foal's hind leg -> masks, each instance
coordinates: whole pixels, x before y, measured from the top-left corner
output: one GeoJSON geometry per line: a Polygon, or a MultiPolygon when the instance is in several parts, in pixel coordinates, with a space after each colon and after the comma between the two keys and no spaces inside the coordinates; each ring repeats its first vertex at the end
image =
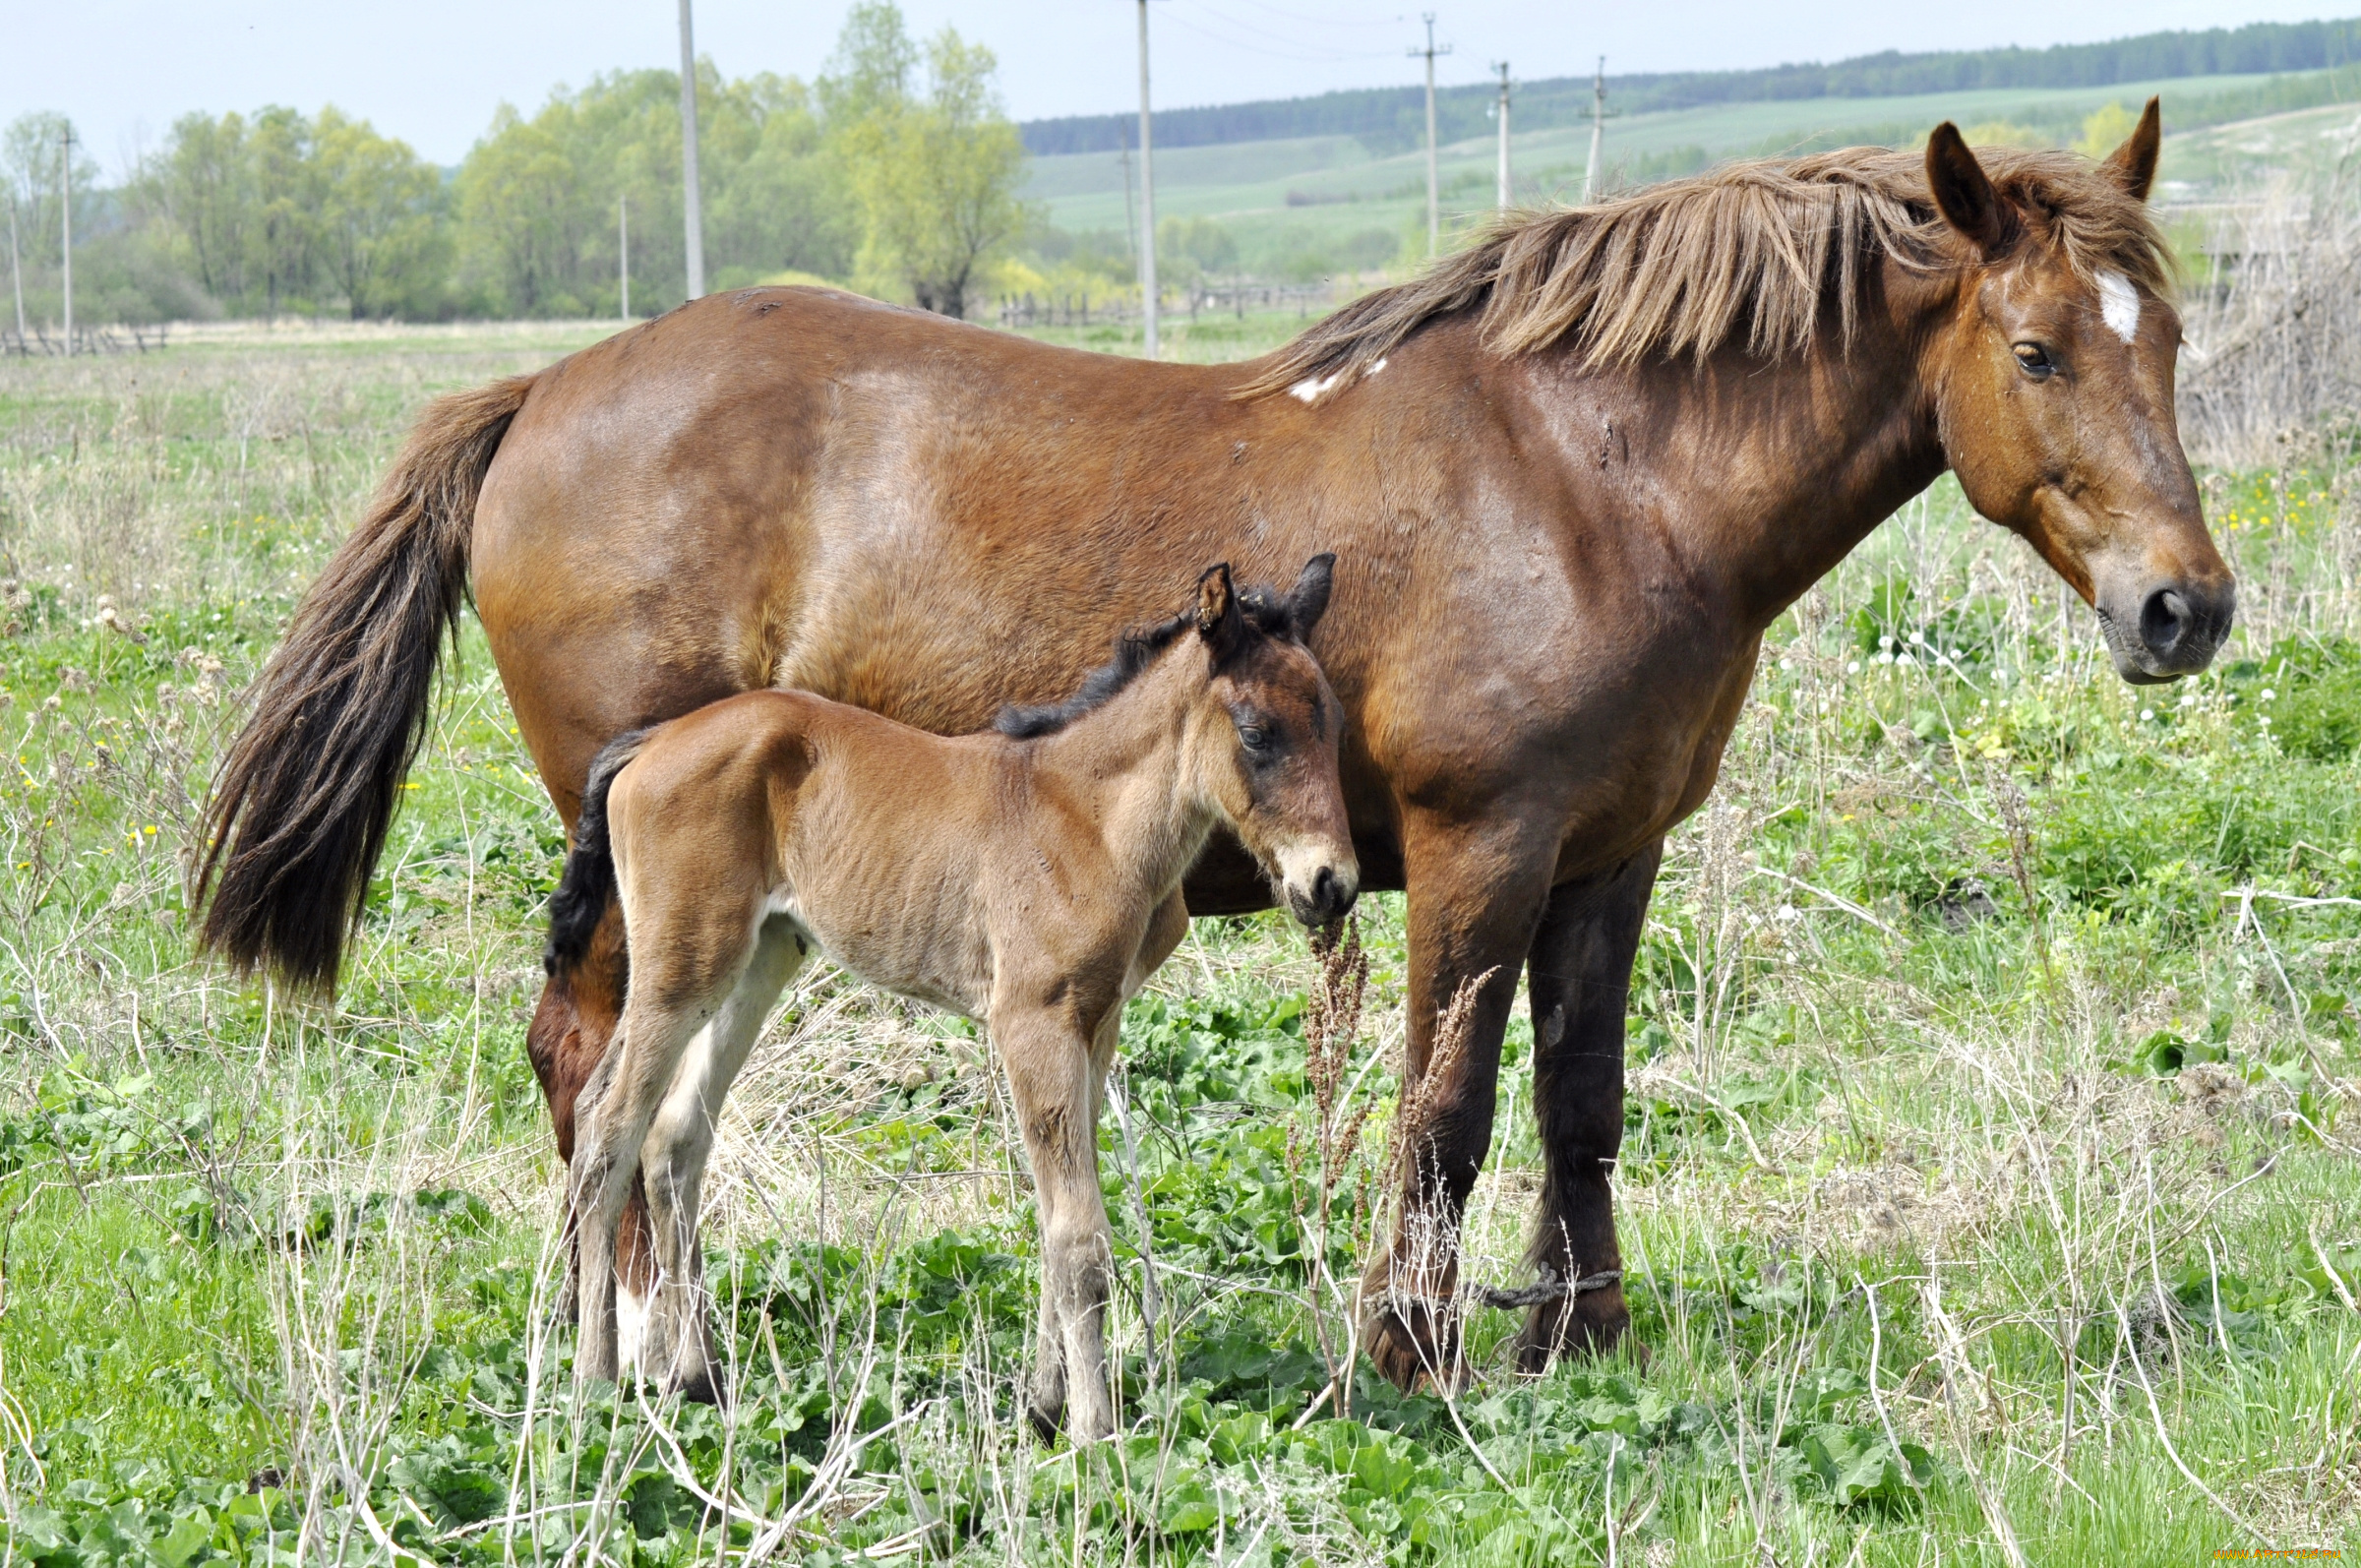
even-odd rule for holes
{"type": "Polygon", "coordinates": [[[697,1234],[702,1182],[721,1107],[780,993],[808,958],[812,939],[782,916],[764,924],[752,957],[727,1000],[688,1047],[675,1079],[642,1143],[640,1166],[651,1216],[658,1268],[641,1367],[665,1386],[701,1403],[718,1401],[709,1301],[697,1234]]]}
{"type": "Polygon", "coordinates": [[[580,1267],[579,1332],[575,1365],[578,1377],[614,1379],[620,1370],[615,1274],[617,1224],[641,1168],[640,1157],[650,1124],[679,1073],[680,1062],[692,1041],[726,1004],[753,948],[757,902],[748,899],[742,911],[654,894],[631,898],[635,982],[621,1021],[603,1094],[584,1098],[577,1110],[573,1193],[580,1267]]]}

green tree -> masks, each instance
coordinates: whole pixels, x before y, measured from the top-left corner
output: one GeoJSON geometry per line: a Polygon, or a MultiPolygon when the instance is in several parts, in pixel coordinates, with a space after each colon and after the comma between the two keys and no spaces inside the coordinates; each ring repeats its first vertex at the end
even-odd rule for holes
{"type": "Polygon", "coordinates": [[[260,205],[246,144],[246,122],[234,111],[216,119],[198,111],[175,121],[163,151],[150,161],[142,177],[150,205],[176,236],[199,284],[212,298],[233,309],[239,308],[249,293],[250,266],[256,252],[260,205]]]}
{"type": "Polygon", "coordinates": [[[899,284],[924,308],[963,318],[982,271],[1023,228],[1028,212],[1017,195],[1026,154],[1015,127],[1006,117],[992,82],[998,65],[989,48],[968,42],[947,26],[924,48],[929,87],[923,98],[909,90],[913,51],[897,9],[889,4],[857,5],[848,22],[822,93],[832,147],[842,157],[863,216],[862,272],[899,284]]]}
{"type": "MultiPolygon", "coordinates": [[[[0,173],[5,175],[9,199],[15,204],[23,259],[28,268],[53,269],[58,263],[62,239],[59,186],[63,141],[72,124],[66,116],[52,111],[34,111],[17,117],[0,136],[0,173]]],[[[73,184],[76,233],[89,234],[97,211],[99,169],[78,137],[74,142],[73,184]]]]}
{"type": "Polygon", "coordinates": [[[495,310],[510,315],[580,314],[583,306],[567,290],[575,282],[581,238],[581,202],[575,162],[568,155],[563,123],[572,119],[572,106],[554,103],[529,123],[505,103],[497,112],[491,133],[469,152],[455,183],[463,251],[495,310]]]}
{"type": "Polygon", "coordinates": [[[269,106],[257,113],[250,125],[247,146],[258,201],[252,237],[267,315],[275,317],[284,306],[307,307],[321,273],[323,194],[319,167],[314,157],[312,128],[299,111],[283,106],[269,106]]]}
{"type": "Polygon", "coordinates": [[[447,276],[451,246],[441,219],[441,179],[405,143],[381,136],[366,122],[350,120],[332,106],[323,108],[312,128],[320,197],[319,229],[327,270],[345,298],[351,319],[430,312],[447,276]]]}
{"type": "Polygon", "coordinates": [[[2081,138],[2074,143],[2075,150],[2093,159],[2103,158],[2114,151],[2137,127],[2139,118],[2119,101],[2112,101],[2084,118],[2081,138]]]}

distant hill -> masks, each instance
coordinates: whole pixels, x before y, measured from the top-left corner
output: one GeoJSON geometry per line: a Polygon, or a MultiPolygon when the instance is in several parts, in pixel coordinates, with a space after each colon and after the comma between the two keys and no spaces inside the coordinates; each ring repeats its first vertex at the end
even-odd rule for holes
{"type": "MultiPolygon", "coordinates": [[[[2001,89],[2072,89],[2196,77],[2315,71],[2361,62],[2361,19],[2151,33],[2091,44],[1910,54],[1889,51],[1829,64],[1799,64],[1748,71],[1609,76],[1610,102],[1620,113],[1642,113],[1725,103],[1881,97],[2001,89]]],[[[1423,136],[1423,90],[1408,87],[1157,111],[1154,136],[1161,149],[1320,136],[1352,136],[1378,153],[1409,147],[1423,136]]],[[[1038,155],[1115,151],[1136,136],[1136,116],[1114,114],[1035,120],[1021,126],[1027,148],[1038,155]]],[[[1518,128],[1536,130],[1577,123],[1590,110],[1591,79],[1564,77],[1519,84],[1515,111],[1518,128]]],[[[1483,135],[1495,89],[1480,85],[1446,89],[1437,93],[1438,134],[1446,142],[1483,135]]]]}

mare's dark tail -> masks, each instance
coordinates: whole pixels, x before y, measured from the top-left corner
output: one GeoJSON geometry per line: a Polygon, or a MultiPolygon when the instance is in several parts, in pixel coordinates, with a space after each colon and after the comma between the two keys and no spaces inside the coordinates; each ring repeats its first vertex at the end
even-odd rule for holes
{"type": "Polygon", "coordinates": [[[191,908],[204,907],[200,942],[244,972],[266,967],[298,987],[332,988],[399,800],[402,782],[426,735],[440,645],[453,631],[466,582],[475,505],[486,470],[535,379],[524,375],[441,398],[426,408],[364,516],[309,590],[257,684],[253,711],[219,766],[204,816],[204,850],[191,878],[191,908]]]}
{"type": "Polygon", "coordinates": [[[616,774],[636,756],[651,731],[644,729],[627,733],[606,745],[591,763],[575,827],[575,842],[550,904],[550,929],[544,956],[545,971],[554,976],[582,962],[597,927],[616,894],[617,880],[607,814],[609,795],[616,774]]]}

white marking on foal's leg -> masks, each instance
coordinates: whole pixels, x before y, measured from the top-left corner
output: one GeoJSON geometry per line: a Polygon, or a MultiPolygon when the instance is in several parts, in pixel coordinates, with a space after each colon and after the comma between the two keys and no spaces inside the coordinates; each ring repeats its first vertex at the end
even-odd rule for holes
{"type": "Polygon", "coordinates": [[[2097,278],[2103,321],[2127,344],[2135,341],[2141,313],[2141,302],[2136,288],[2121,273],[2103,271],[2097,278]]]}
{"type": "Polygon", "coordinates": [[[615,1290],[617,1321],[618,1369],[628,1370],[639,1366],[644,1339],[647,1313],[645,1304],[618,1277],[615,1290]]]}

